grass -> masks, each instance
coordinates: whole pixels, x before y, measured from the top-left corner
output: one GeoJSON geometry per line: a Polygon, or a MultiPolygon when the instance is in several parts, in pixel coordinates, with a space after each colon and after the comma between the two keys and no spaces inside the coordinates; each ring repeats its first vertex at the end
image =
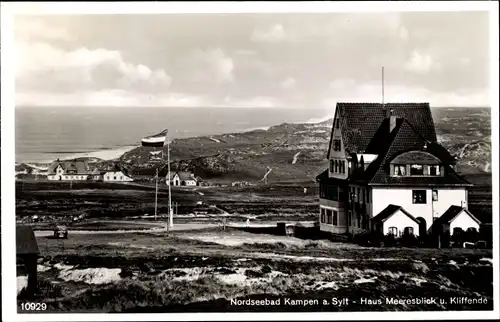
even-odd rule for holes
{"type": "MultiPolygon", "coordinates": [[[[59,263],[72,266],[76,269],[95,268],[122,268],[121,281],[103,285],[89,285],[82,282],[59,281],[57,268],[40,272],[41,290],[38,299],[44,298],[52,312],[152,312],[225,311],[251,310],[250,306],[231,306],[231,299],[292,298],[328,299],[345,296],[353,299],[365,296],[370,298],[436,296],[483,296],[492,300],[492,265],[479,259],[492,257],[491,250],[455,249],[372,248],[320,240],[289,243],[295,238],[261,235],[254,235],[254,240],[274,240],[270,242],[245,243],[239,246],[230,246],[185,239],[186,234],[200,234],[243,239],[248,239],[251,234],[232,229],[222,232],[211,228],[200,232],[182,232],[167,234],[139,233],[87,235],[73,235],[67,240],[56,240],[37,237],[42,257],[39,264],[49,267],[59,263]],[[201,275],[193,280],[184,281],[163,277],[163,272],[174,270],[186,270],[201,268],[201,275]],[[218,276],[229,276],[241,273],[248,280],[244,283],[227,284],[221,281],[218,276]],[[290,256],[325,257],[352,261],[320,261],[312,259],[297,260],[290,256]],[[270,277],[273,272],[280,272],[286,275],[270,277]],[[372,280],[372,282],[358,284],[357,281],[372,280]]],[[[316,307],[286,306],[253,308],[257,310],[271,311],[290,310],[329,311],[451,309],[453,306],[416,306],[369,305],[363,307],[353,303],[345,307],[326,306],[316,307]]],[[[484,306],[464,306],[455,309],[484,309],[484,306]]]]}

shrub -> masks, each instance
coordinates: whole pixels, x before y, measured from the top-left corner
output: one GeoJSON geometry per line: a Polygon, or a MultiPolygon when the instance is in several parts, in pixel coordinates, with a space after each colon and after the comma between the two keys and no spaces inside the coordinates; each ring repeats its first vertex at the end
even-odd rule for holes
{"type": "Polygon", "coordinates": [[[382,241],[382,236],[380,233],[374,232],[365,232],[354,235],[352,241],[357,244],[359,245],[366,246],[380,246],[382,241]]]}
{"type": "Polygon", "coordinates": [[[405,234],[401,239],[401,244],[406,247],[415,247],[419,245],[419,241],[417,237],[413,234],[405,234]]]}

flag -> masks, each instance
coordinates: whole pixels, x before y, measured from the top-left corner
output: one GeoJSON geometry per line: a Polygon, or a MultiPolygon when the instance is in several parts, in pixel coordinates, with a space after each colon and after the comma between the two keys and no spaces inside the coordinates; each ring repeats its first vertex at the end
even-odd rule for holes
{"type": "Polygon", "coordinates": [[[149,159],[152,160],[162,160],[163,158],[163,151],[161,150],[159,151],[150,151],[149,154],[149,159]]]}
{"type": "Polygon", "coordinates": [[[168,129],[165,129],[165,130],[157,134],[145,137],[141,140],[142,146],[149,147],[162,147],[164,146],[167,139],[167,137],[168,129]]]}

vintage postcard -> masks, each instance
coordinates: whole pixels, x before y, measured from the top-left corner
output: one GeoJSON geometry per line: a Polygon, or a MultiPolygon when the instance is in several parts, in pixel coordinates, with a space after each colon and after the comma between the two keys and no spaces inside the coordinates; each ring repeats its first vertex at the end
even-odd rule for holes
{"type": "Polygon", "coordinates": [[[229,2],[167,3],[2,3],[2,136],[2,312],[4,321],[131,320],[252,320],[491,319],[499,316],[498,259],[498,89],[498,2],[420,2],[234,3],[229,2]]]}

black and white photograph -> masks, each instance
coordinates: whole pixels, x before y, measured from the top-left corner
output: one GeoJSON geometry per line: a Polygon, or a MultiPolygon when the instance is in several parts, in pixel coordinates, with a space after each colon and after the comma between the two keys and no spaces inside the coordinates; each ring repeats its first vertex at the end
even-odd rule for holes
{"type": "Polygon", "coordinates": [[[99,319],[131,320],[290,319],[364,319],[493,318],[498,315],[498,2],[454,2],[410,2],[212,3],[103,3],[28,3],[20,5],[2,3],[2,303],[3,321],[55,321],[99,319]]]}

